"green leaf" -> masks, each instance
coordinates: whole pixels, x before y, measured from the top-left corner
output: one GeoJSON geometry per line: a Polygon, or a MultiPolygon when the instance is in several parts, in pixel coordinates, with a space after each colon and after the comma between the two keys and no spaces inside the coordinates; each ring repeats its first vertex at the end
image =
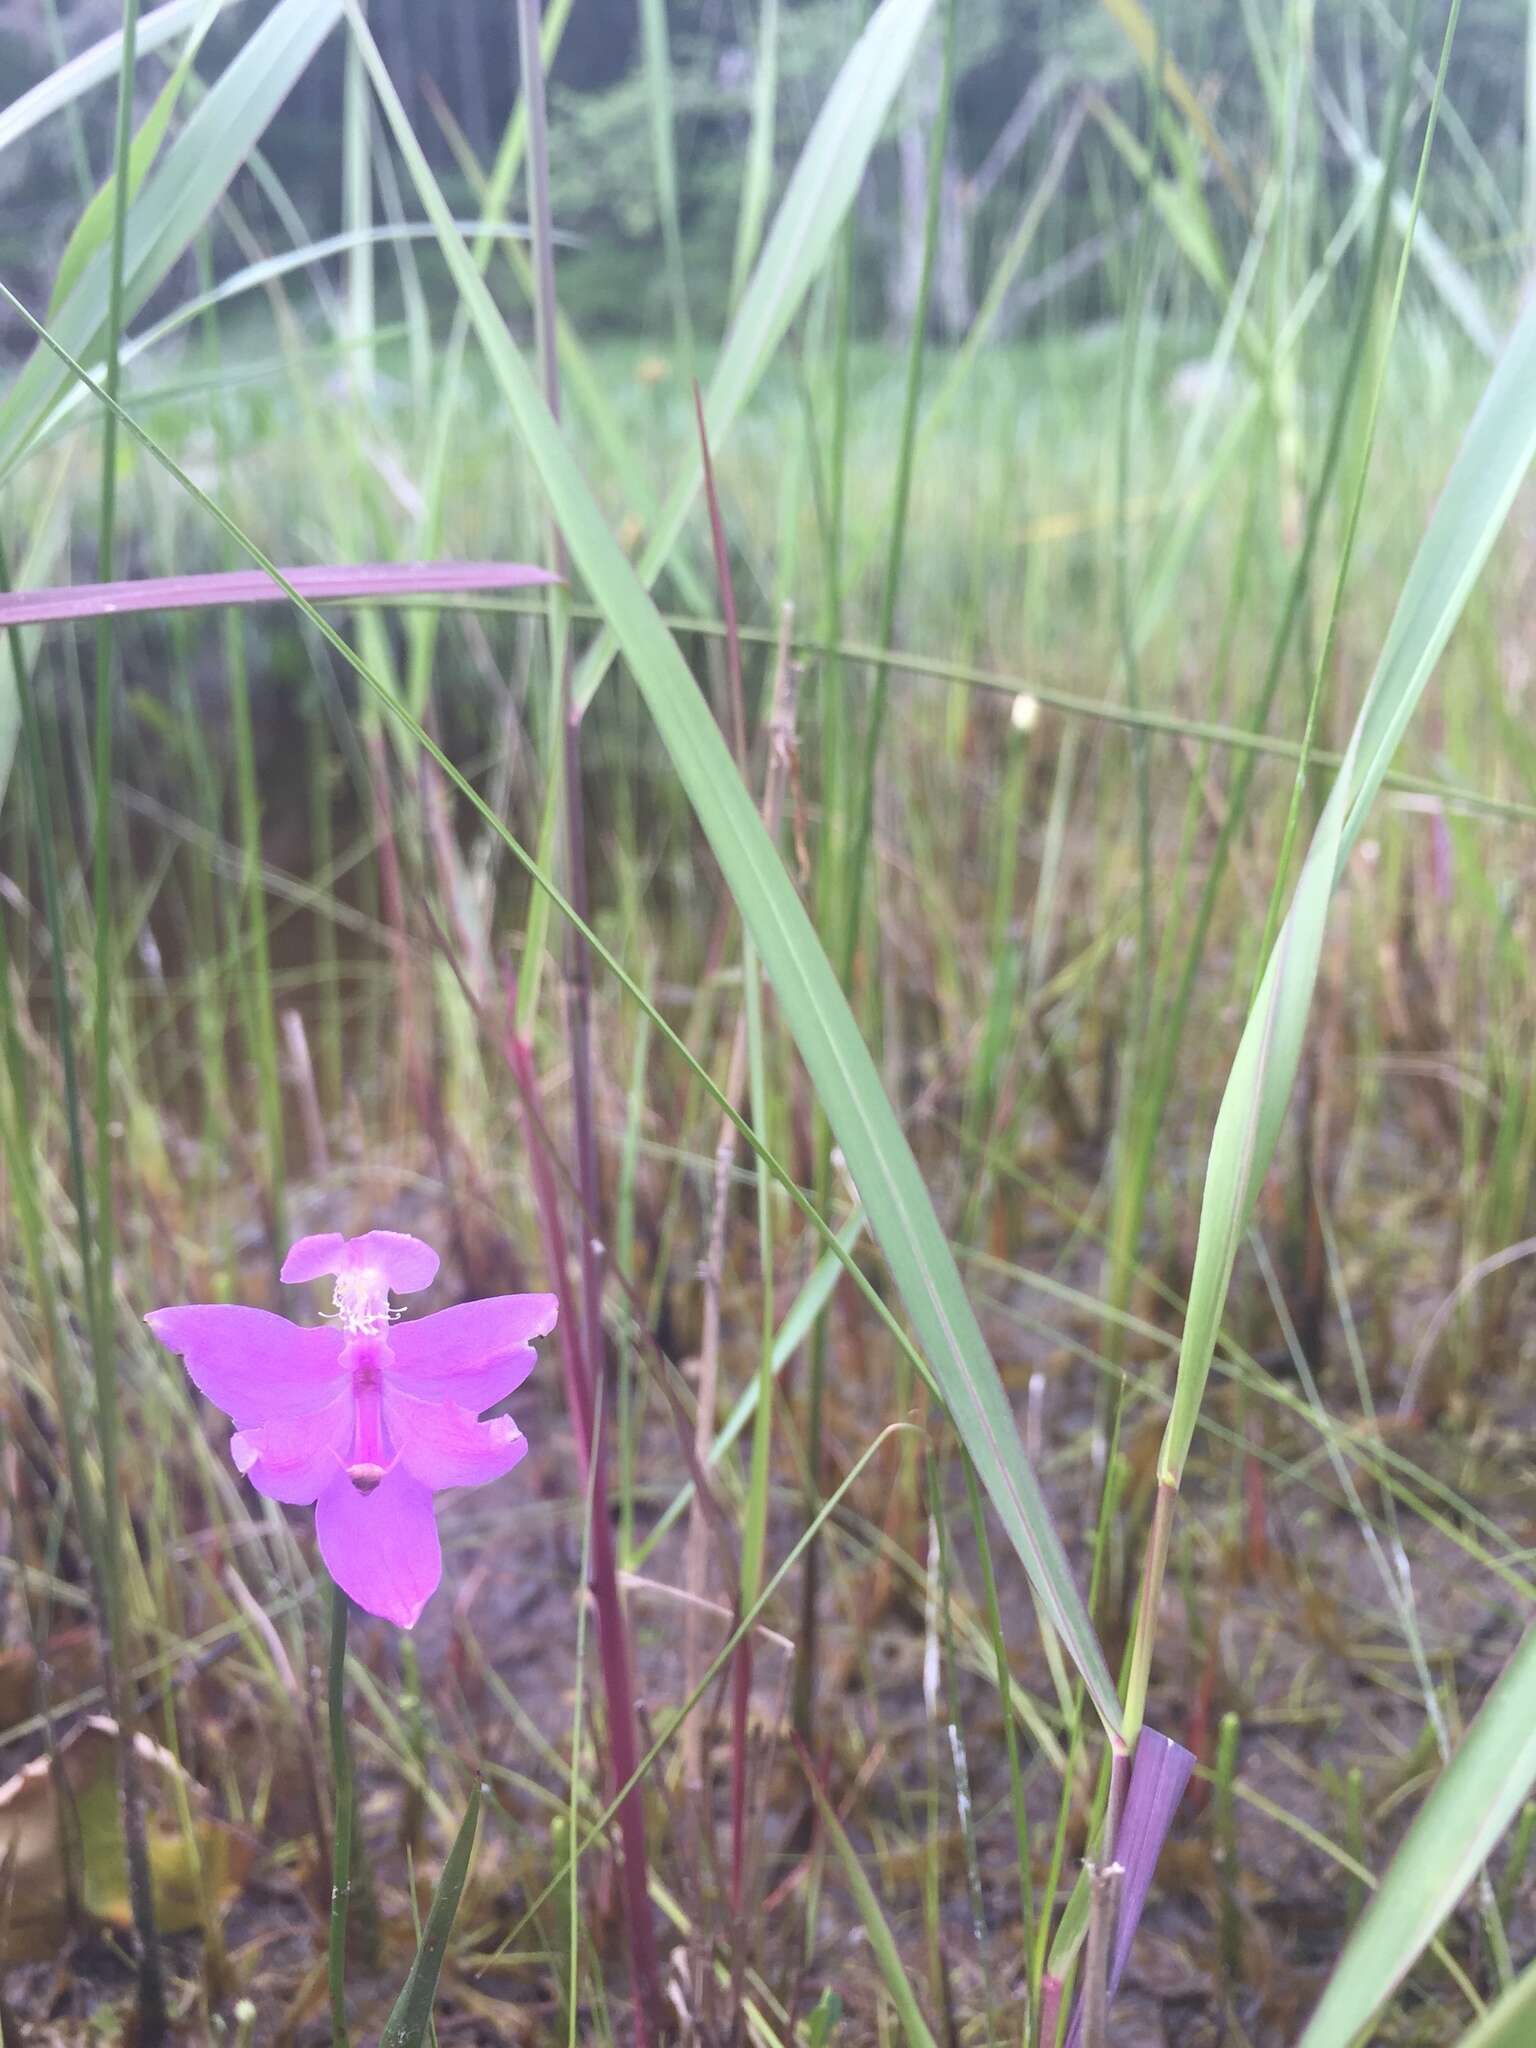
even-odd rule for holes
{"type": "MultiPolygon", "coordinates": [[[[1118,1733],[1121,1716],[1115,1687],[1034,1473],[1027,1462],[1010,1405],[915,1161],[831,966],[687,664],[606,522],[462,240],[354,0],[345,2],[392,132],[473,322],[487,362],[546,492],[577,568],[604,613],[727,881],[834,1131],[926,1356],[933,1381],[1029,1574],[1042,1611],[1068,1646],[1107,1729],[1118,1733]]],[[[914,0],[885,0],[876,21],[911,8],[914,0]]]]}
{"type": "Polygon", "coordinates": [[[1527,2048],[1536,2035],[1536,1963],[1532,1963],[1461,2039],[1458,2048],[1527,2048]]]}
{"type": "Polygon", "coordinates": [[[843,2005],[839,1994],[826,1986],[808,2019],[807,2028],[810,2048],[827,2048],[833,2032],[843,2015],[843,2005]]]}
{"type": "MultiPolygon", "coordinates": [[[[1460,1899],[1536,1781],[1536,1629],[1521,1643],[1419,1812],[1349,1940],[1300,2043],[1300,2048],[1351,2048],[1460,1899]]],[[[1468,2037],[1480,2047],[1528,2042],[1536,1992],[1527,1973],[1468,2037]]]]}
{"type": "MultiPolygon", "coordinates": [[[[147,179],[129,213],[124,251],[123,302],[125,318],[138,310],[186,250],[339,15],[341,0],[280,0],[229,64],[147,179]]],[[[26,449],[33,433],[70,381],[68,372],[44,345],[35,347],[0,406],[0,476],[9,472],[26,449]]],[[[86,260],[74,286],[49,322],[51,334],[72,357],[88,362],[100,345],[108,313],[111,249],[102,245],[86,260]]]]}
{"type": "MultiPolygon", "coordinates": [[[[204,0],[204,7],[175,66],[130,145],[128,190],[130,205],[137,194],[165,136],[172,115],[200,47],[224,0],[204,0]]],[[[53,318],[77,280],[88,258],[106,243],[111,233],[115,178],[109,177],[88,203],[62,253],[49,306],[49,318],[53,318]]]]}
{"type": "Polygon", "coordinates": [[[1213,1135],[1175,1396],[1159,1464],[1164,1480],[1178,1481],[1196,1425],[1238,1241],[1275,1148],[1296,1072],[1316,976],[1329,901],[1388,766],[1536,452],[1536,310],[1535,306],[1525,312],[1485,390],[1409,572],[1384,646],[1235,1057],[1213,1135]]]}
{"type": "MultiPolygon", "coordinates": [[[[119,28],[49,74],[0,113],[0,151],[15,143],[33,128],[106,79],[117,77],[121,64],[122,32],[119,28]]],[[[139,61],[193,24],[209,0],[172,0],[139,20],[134,51],[139,61]]],[[[231,0],[214,0],[219,9],[231,0]]]]}
{"type": "Polygon", "coordinates": [[[762,0],[753,65],[752,122],[745,158],[730,287],[730,306],[736,308],[756,259],[772,181],[778,78],[779,30],[779,0],[762,0]]]}
{"type": "Polygon", "coordinates": [[[895,2007],[909,2048],[937,2048],[936,2041],[920,2009],[897,1944],[859,1856],[825,1792],[813,1763],[801,1747],[801,1761],[824,1828],[837,1854],[887,1990],[895,2007]]]}
{"type": "Polygon", "coordinates": [[[414,1961],[380,2037],[380,2048],[417,2048],[427,2035],[448,1940],[472,1862],[482,1792],[478,1778],[472,1789],[463,1819],[442,1871],[414,1961]]]}
{"type": "MultiPolygon", "coordinates": [[[[796,165],[758,261],[723,344],[705,396],[706,439],[716,459],[818,271],[853,200],[929,16],[934,0],[882,0],[839,72],[796,165]]],[[[638,566],[641,583],[649,589],[670,557],[701,487],[703,466],[696,450],[668,496],[638,566]]],[[[574,683],[577,702],[589,704],[619,648],[611,630],[600,635],[583,660],[574,683]]]]}

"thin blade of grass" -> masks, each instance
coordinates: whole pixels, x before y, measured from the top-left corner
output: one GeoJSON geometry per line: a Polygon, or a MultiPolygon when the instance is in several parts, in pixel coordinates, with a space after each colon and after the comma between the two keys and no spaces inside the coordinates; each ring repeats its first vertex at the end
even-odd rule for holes
{"type": "Polygon", "coordinates": [[[1192,1437],[1215,1340],[1235,1239],[1273,1155],[1295,1075],[1318,963],[1327,906],[1389,763],[1536,453],[1536,307],[1525,312],[1486,388],[1409,573],[1378,664],[1238,1049],[1213,1138],[1176,1400],[1161,1461],[1165,1476],[1180,1472],[1192,1437]]]}
{"type": "MultiPolygon", "coordinates": [[[[0,592],[0,628],[142,613],[290,601],[288,591],[261,571],[228,571],[0,592]]],[[[314,603],[526,587],[557,583],[555,573],[533,565],[462,561],[406,564],[386,563],[285,568],[280,572],[293,589],[314,603]]]]}
{"type": "Polygon", "coordinates": [[[380,2048],[418,2048],[427,2035],[449,1937],[470,1870],[482,1797],[481,1781],[477,1778],[470,1792],[465,1813],[435,1889],[429,1913],[411,1969],[380,2036],[380,2048]]]}
{"type": "Polygon", "coordinates": [[[1508,1988],[1504,1994],[1461,2039],[1456,2048],[1526,2048],[1536,2036],[1536,1963],[1532,1963],[1508,1988]]]}
{"type": "MultiPolygon", "coordinates": [[[[224,70],[137,195],[128,216],[122,268],[122,317],[131,317],[186,250],[339,16],[341,0],[281,0],[224,70]]],[[[0,405],[0,474],[8,473],[27,447],[35,429],[68,385],[69,375],[46,347],[38,346],[24,364],[0,405]]],[[[49,323],[52,336],[76,359],[89,359],[102,344],[111,293],[111,251],[99,247],[84,265],[74,286],[49,323]]]]}
{"type": "Polygon", "coordinates": [[[1300,2043],[1300,2048],[1347,2048],[1359,2038],[1465,1892],[1536,1781],[1536,1630],[1531,1630],[1515,1652],[1455,1754],[1429,1794],[1349,1940],[1300,2043]]]}
{"type": "Polygon", "coordinates": [[[671,60],[665,0],[639,0],[648,107],[651,119],[653,164],[668,290],[672,305],[674,343],[680,353],[685,377],[693,379],[694,337],[689,304],[680,219],[671,60]]]}
{"type": "MultiPolygon", "coordinates": [[[[0,152],[15,143],[43,121],[66,108],[91,88],[118,74],[124,37],[120,28],[96,42],[34,85],[0,114],[0,152]]],[[[232,4],[232,0],[171,0],[140,20],[135,39],[135,62],[194,25],[209,3],[219,8],[232,4]]]]}
{"type": "Polygon", "coordinates": [[[917,1164],[829,961],[692,675],[601,512],[461,238],[365,24],[349,0],[347,9],[392,130],[475,325],[488,364],[538,472],[575,563],[607,618],[753,938],[924,1346],[937,1388],[1029,1573],[1041,1607],[1067,1644],[1108,1730],[1118,1731],[1121,1715],[1115,1688],[1035,1475],[1026,1460],[1008,1397],[967,1297],[917,1164]]]}
{"type": "Polygon", "coordinates": [[[745,158],[730,287],[731,310],[737,307],[759,249],[772,180],[778,77],[779,0],[763,0],[753,64],[752,123],[745,158]]]}
{"type": "Polygon", "coordinates": [[[899,1948],[863,1864],[823,1786],[813,1761],[798,1738],[793,1738],[823,1826],[837,1854],[883,1980],[896,2011],[909,2048],[937,2048],[936,2040],[924,2017],[902,1961],[899,1948]]]}
{"type": "MultiPolygon", "coordinates": [[[[182,90],[203,41],[218,11],[220,0],[205,0],[205,5],[172,72],[132,140],[127,159],[127,187],[129,202],[136,196],[160,148],[182,90]]],[[[65,299],[90,256],[104,244],[112,230],[116,181],[115,174],[98,190],[82,214],[61,255],[50,302],[50,318],[65,299]]]]}
{"type": "MultiPolygon", "coordinates": [[[[854,198],[932,8],[933,0],[882,0],[837,76],[803,150],[722,347],[705,394],[705,416],[710,447],[717,456],[830,250],[854,198]]],[[[702,484],[702,466],[695,453],[678,478],[639,562],[639,580],[649,589],[670,557],[702,484]]],[[[577,704],[586,708],[620,648],[614,632],[602,633],[582,661],[576,680],[577,704]]]]}

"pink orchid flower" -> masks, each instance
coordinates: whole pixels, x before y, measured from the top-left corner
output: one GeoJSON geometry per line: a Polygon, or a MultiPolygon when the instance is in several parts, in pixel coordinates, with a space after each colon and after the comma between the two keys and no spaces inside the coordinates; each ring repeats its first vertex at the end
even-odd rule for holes
{"type": "Polygon", "coordinates": [[[183,1359],[193,1383],[237,1425],[229,1447],[236,1466],[264,1496],[280,1503],[315,1506],[318,1549],[333,1579],[357,1605],[408,1630],[441,1579],[442,1561],[432,1495],[441,1488],[479,1485],[505,1474],[525,1456],[528,1441],[510,1418],[478,1419],[521,1384],[536,1361],[531,1341],[554,1328],[558,1303],[552,1294],[508,1295],[468,1302],[415,1321],[395,1322],[388,1296],[425,1289],[437,1274],[439,1255],[414,1236],[375,1230],[352,1239],[332,1232],[303,1238],[290,1249],[280,1275],[286,1283],[334,1276],[334,1318],[307,1328],[260,1309],[197,1304],[162,1308],[145,1317],[157,1337],[183,1359]]]}

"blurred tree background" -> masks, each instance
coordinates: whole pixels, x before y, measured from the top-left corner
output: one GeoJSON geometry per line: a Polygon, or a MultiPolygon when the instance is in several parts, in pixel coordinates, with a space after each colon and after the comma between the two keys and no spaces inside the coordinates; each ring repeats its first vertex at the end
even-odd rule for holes
{"type": "MultiPolygon", "coordinates": [[[[1230,165],[1164,163],[1170,206],[1185,206],[1189,233],[1213,236],[1225,259],[1236,260],[1250,228],[1242,209],[1294,82],[1282,75],[1279,12],[1265,0],[1168,0],[1147,9],[1077,0],[965,0],[933,321],[942,334],[963,332],[1069,122],[1087,118],[1096,146],[1072,151],[1021,276],[989,331],[998,339],[1021,333],[1046,305],[1053,325],[1112,317],[1123,304],[1139,178],[1127,154],[1142,123],[1141,67],[1124,26],[1129,17],[1151,22],[1209,120],[1230,165]]],[[[719,332],[728,311],[744,156],[765,40],[773,39],[776,169],[795,161],[835,68],[867,12],[859,0],[662,0],[673,109],[679,220],[692,324],[704,338],[719,332]]],[[[552,72],[554,212],[571,245],[562,265],[562,304],[584,330],[668,339],[674,319],[665,272],[642,0],[578,0],[552,72]]],[[[1525,0],[1482,0],[1464,11],[1448,86],[1447,170],[1427,209],[1436,235],[1494,293],[1521,274],[1536,215],[1536,185],[1526,141],[1527,47],[1533,13],[1525,0]]],[[[413,121],[463,216],[476,213],[470,160],[489,165],[518,88],[515,16],[504,0],[372,0],[370,18],[413,121]]],[[[1311,217],[1321,242],[1355,192],[1400,36],[1387,0],[1351,0],[1307,12],[1314,89],[1292,95],[1299,173],[1319,186],[1311,217]]],[[[856,323],[867,335],[904,327],[915,289],[927,131],[938,95],[938,35],[914,70],[860,200],[856,323]]],[[[0,262],[41,297],[82,196],[104,178],[110,145],[110,94],[92,96],[87,117],[42,124],[25,147],[5,153],[0,262]]],[[[266,136],[265,161],[315,237],[340,225],[336,143],[342,96],[342,39],[333,37],[266,136]]],[[[0,12],[0,100],[8,102],[120,21],[118,0],[14,0],[0,12]]],[[[201,69],[207,76],[249,30],[253,0],[231,0],[212,24],[201,69]]],[[[247,219],[263,218],[258,182],[248,170],[238,195],[247,219]]],[[[1423,48],[1437,46],[1448,0],[1429,6],[1423,48]]],[[[157,57],[139,68],[145,107],[166,69],[157,57]]]]}

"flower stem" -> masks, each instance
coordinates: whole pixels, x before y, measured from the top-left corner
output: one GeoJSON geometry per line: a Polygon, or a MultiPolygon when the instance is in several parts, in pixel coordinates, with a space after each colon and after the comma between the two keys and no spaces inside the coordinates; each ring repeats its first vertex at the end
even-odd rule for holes
{"type": "Polygon", "coordinates": [[[331,1905],[329,1931],[329,1984],[333,2048],[348,2048],[345,1996],[346,1947],[354,1821],[354,1789],[352,1760],[345,1709],[345,1661],[350,1602],[339,1586],[333,1585],[328,1680],[329,1729],[334,1799],[331,1905]]]}

